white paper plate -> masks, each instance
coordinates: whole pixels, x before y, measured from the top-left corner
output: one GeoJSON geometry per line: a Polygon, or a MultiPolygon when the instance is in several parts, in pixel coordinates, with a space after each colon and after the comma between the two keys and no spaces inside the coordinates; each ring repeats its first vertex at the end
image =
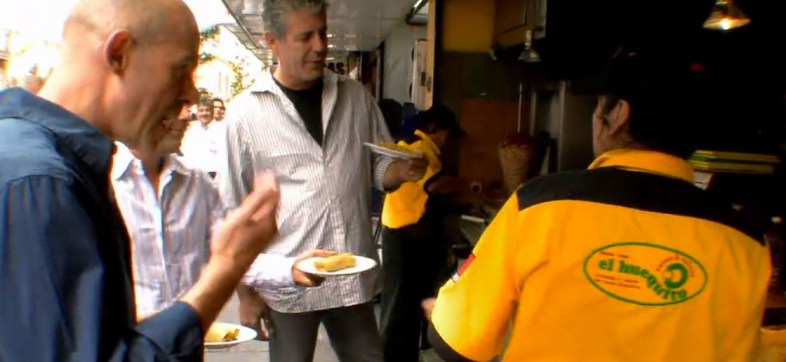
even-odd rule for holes
{"type": "Polygon", "coordinates": [[[256,331],[244,326],[230,323],[220,322],[214,322],[210,329],[216,328],[222,331],[236,329],[240,330],[238,337],[234,341],[218,342],[205,342],[204,345],[207,350],[215,350],[226,349],[254,339],[257,335],[256,331]]]}
{"type": "Polygon", "coordinates": [[[316,268],[314,264],[315,261],[323,259],[322,257],[314,257],[303,260],[296,265],[296,268],[306,273],[318,276],[327,277],[333,276],[352,275],[364,272],[373,269],[377,264],[374,260],[366,257],[359,256],[355,256],[356,260],[356,266],[354,267],[331,272],[322,271],[316,268]]]}
{"type": "Polygon", "coordinates": [[[370,148],[372,152],[384,155],[395,158],[404,159],[415,159],[423,157],[422,153],[414,151],[407,152],[396,150],[391,149],[381,146],[370,143],[364,143],[364,145],[370,148]]]}

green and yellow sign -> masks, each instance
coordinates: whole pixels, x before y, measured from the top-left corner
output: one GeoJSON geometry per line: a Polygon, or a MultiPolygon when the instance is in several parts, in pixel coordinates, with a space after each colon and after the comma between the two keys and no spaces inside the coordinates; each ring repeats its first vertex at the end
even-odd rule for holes
{"type": "Polygon", "coordinates": [[[641,305],[654,306],[670,305],[684,302],[700,294],[706,286],[708,277],[705,269],[697,259],[678,250],[650,243],[640,242],[622,242],[608,245],[595,250],[585,259],[583,267],[585,275],[592,285],[609,296],[625,302],[641,305]]]}

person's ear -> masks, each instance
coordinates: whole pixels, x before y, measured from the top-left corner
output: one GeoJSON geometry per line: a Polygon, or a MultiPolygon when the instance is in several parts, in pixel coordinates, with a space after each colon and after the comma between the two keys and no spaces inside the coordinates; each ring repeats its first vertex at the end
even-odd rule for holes
{"type": "Polygon", "coordinates": [[[279,41],[280,41],[272,32],[268,31],[264,33],[264,37],[265,41],[268,45],[274,55],[278,56],[279,52],[279,41]]]}
{"type": "Polygon", "coordinates": [[[609,134],[614,135],[619,135],[624,132],[627,132],[630,117],[630,104],[625,100],[620,99],[615,106],[609,113],[605,115],[604,120],[609,130],[609,134]]]}
{"type": "Polygon", "coordinates": [[[124,71],[128,68],[130,58],[130,54],[134,45],[134,41],[131,35],[128,31],[122,30],[114,33],[108,38],[104,46],[104,60],[114,73],[120,73],[124,71]]]}

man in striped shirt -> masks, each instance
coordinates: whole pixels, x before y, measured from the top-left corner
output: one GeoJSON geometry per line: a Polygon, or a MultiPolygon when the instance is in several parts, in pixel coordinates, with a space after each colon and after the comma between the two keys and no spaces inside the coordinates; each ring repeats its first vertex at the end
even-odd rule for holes
{"type": "MultiPolygon", "coordinates": [[[[140,320],[167,307],[192,287],[210,256],[210,240],[219,229],[224,217],[223,209],[218,194],[209,175],[176,155],[191,117],[188,108],[184,107],[178,119],[166,120],[161,124],[160,136],[155,152],[147,152],[126,147],[123,143],[117,143],[117,151],[114,156],[111,177],[118,205],[132,240],[132,257],[137,315],[140,320]]],[[[300,259],[316,256],[327,256],[333,253],[319,250],[310,250],[301,255],[300,259]]],[[[272,287],[286,285],[287,280],[268,279],[266,285],[272,287]]]]}
{"type": "Polygon", "coordinates": [[[339,359],[345,362],[381,361],[383,357],[371,300],[379,289],[376,271],[351,276],[327,278],[321,286],[301,289],[294,284],[309,278],[294,267],[295,256],[311,248],[333,250],[378,259],[370,223],[370,189],[390,190],[407,181],[417,181],[424,175],[426,160],[398,161],[370,153],[362,144],[389,142],[390,136],[375,100],[358,82],[325,70],[327,48],[326,4],[324,0],[265,0],[262,8],[267,41],[279,62],[275,72],[264,73],[250,91],[237,97],[227,115],[227,159],[219,174],[223,200],[228,208],[235,208],[251,189],[254,174],[261,170],[271,170],[277,175],[282,195],[278,217],[279,234],[266,253],[261,253],[244,278],[244,283],[259,290],[270,308],[275,331],[270,338],[270,361],[303,362],[312,360],[319,323],[324,324],[339,359]],[[282,288],[265,288],[262,284],[270,278],[290,278],[290,286],[282,288]],[[271,268],[286,262],[291,268],[271,268]]]}
{"type": "Polygon", "coordinates": [[[195,168],[188,167],[175,153],[179,148],[189,120],[189,111],[185,106],[178,119],[162,122],[161,137],[154,152],[144,152],[118,143],[112,166],[111,178],[118,204],[132,240],[132,259],[137,316],[141,319],[165,308],[175,301],[195,283],[202,268],[210,257],[210,240],[219,227],[224,217],[218,194],[207,174],[195,168]]]}

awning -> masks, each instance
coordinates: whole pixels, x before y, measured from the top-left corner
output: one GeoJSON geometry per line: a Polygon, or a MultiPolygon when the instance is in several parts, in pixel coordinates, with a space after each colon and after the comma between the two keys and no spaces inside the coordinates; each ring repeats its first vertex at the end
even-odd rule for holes
{"type": "MultiPolygon", "coordinates": [[[[330,0],[328,11],[328,31],[330,54],[338,56],[342,53],[358,51],[372,51],[378,47],[395,27],[405,23],[407,15],[412,11],[415,4],[423,1],[409,0],[330,0]]],[[[261,17],[263,0],[222,0],[230,14],[237,22],[236,28],[228,27],[240,40],[247,47],[262,60],[268,64],[272,63],[273,57],[266,45],[263,36],[265,32],[262,16],[261,17]]]]}
{"type": "Polygon", "coordinates": [[[223,24],[224,27],[235,35],[242,44],[267,65],[271,64],[274,57],[263,40],[264,30],[261,14],[261,0],[222,0],[227,9],[232,17],[236,20],[236,24],[223,24]]]}

